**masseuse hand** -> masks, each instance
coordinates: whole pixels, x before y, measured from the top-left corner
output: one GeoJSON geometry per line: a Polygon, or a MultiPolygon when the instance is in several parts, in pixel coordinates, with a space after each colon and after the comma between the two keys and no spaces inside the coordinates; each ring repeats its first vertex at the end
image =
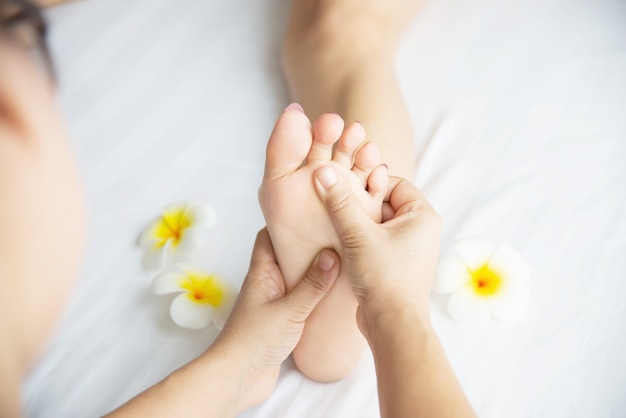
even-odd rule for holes
{"type": "Polygon", "coordinates": [[[344,270],[347,274],[358,301],[357,322],[371,348],[376,368],[381,417],[476,417],[448,361],[430,320],[428,299],[437,262],[440,242],[441,220],[419,190],[405,180],[391,177],[383,208],[383,223],[374,223],[361,206],[349,186],[328,165],[316,171],[316,186],[340,236],[342,244],[340,250],[344,270]]]}
{"type": "Polygon", "coordinates": [[[314,308],[334,282],[339,272],[339,258],[332,250],[323,250],[313,261],[304,278],[287,294],[281,272],[278,267],[269,234],[266,228],[259,232],[254,248],[249,272],[244,282],[237,302],[222,332],[211,348],[215,352],[223,352],[228,356],[239,359],[245,371],[243,389],[242,398],[248,399],[252,405],[260,402],[269,396],[275,385],[281,363],[289,356],[300,339],[304,326],[304,322],[314,308]]]}
{"type": "Polygon", "coordinates": [[[264,229],[259,232],[254,248],[249,271],[245,279],[237,301],[225,326],[216,340],[207,351],[166,378],[111,413],[109,417],[135,417],[140,416],[161,417],[182,416],[187,417],[204,416],[235,417],[244,410],[265,400],[271,393],[276,383],[281,363],[288,357],[298,342],[303,331],[305,320],[334,282],[339,272],[339,258],[332,250],[322,250],[313,261],[304,278],[287,294],[281,272],[278,267],[268,232],[264,229]]]}
{"type": "Polygon", "coordinates": [[[390,305],[409,304],[419,309],[422,315],[428,318],[428,298],[438,257],[441,226],[440,218],[421,193],[410,182],[391,176],[383,210],[383,224],[373,222],[362,207],[348,185],[330,166],[319,168],[316,174],[316,186],[318,193],[328,210],[342,241],[342,264],[350,279],[359,304],[358,320],[361,331],[365,333],[363,321],[367,320],[365,310],[375,314],[384,313],[390,305]]]}

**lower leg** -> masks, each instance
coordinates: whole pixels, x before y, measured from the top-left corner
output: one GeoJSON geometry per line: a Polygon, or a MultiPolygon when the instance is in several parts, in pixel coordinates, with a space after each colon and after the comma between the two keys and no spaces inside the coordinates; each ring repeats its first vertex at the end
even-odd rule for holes
{"type": "Polygon", "coordinates": [[[383,161],[389,165],[391,174],[409,178],[413,175],[415,160],[411,121],[395,74],[395,63],[397,47],[403,31],[418,10],[421,2],[400,0],[400,5],[375,0],[354,2],[350,0],[336,1],[295,1],[293,5],[285,43],[284,56],[285,72],[292,99],[301,103],[310,117],[314,120],[321,112],[338,112],[348,123],[357,120],[364,125],[369,140],[377,144],[383,161]]]}

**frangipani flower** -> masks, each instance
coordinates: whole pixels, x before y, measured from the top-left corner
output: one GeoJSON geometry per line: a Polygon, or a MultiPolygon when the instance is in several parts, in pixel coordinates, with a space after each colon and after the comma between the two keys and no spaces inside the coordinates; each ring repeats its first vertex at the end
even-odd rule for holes
{"type": "Polygon", "coordinates": [[[452,318],[462,323],[479,323],[488,319],[491,315],[502,321],[509,321],[517,319],[524,313],[529,301],[530,294],[526,283],[530,277],[530,271],[527,265],[516,250],[507,245],[496,248],[492,240],[485,238],[471,238],[457,241],[453,244],[459,256],[445,256],[440,260],[433,290],[438,293],[452,293],[448,302],[448,310],[452,318]]]}
{"type": "Polygon", "coordinates": [[[216,216],[215,211],[209,205],[199,204],[181,204],[167,207],[158,218],[145,228],[139,239],[139,245],[144,248],[143,266],[147,270],[155,270],[162,267],[166,258],[173,262],[189,260],[202,244],[206,230],[215,224],[216,216]]]}
{"type": "Polygon", "coordinates": [[[222,328],[231,310],[236,298],[236,291],[232,285],[215,274],[210,274],[198,267],[185,263],[177,263],[153,279],[152,286],[152,292],[158,295],[180,292],[178,296],[174,299],[170,307],[170,314],[172,319],[178,326],[193,329],[205,328],[213,321],[218,328],[222,328]]]}

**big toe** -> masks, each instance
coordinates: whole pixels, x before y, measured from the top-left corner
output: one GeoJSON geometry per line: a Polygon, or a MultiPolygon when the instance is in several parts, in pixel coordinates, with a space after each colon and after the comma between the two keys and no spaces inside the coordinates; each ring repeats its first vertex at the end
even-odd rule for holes
{"type": "Polygon", "coordinates": [[[294,103],[288,106],[278,119],[268,142],[266,150],[265,178],[271,180],[293,172],[299,168],[306,157],[311,147],[312,139],[312,130],[310,122],[302,110],[301,106],[294,103]]]}

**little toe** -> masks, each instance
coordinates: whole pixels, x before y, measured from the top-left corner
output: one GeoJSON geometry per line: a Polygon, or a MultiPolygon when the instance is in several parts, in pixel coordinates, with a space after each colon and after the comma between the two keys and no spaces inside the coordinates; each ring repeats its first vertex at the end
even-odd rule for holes
{"type": "Polygon", "coordinates": [[[299,168],[306,157],[312,142],[312,134],[310,122],[304,113],[296,106],[290,105],[277,120],[267,145],[266,150],[265,178],[271,180],[293,172],[299,168]]]}
{"type": "Polygon", "coordinates": [[[333,161],[349,169],[352,167],[355,151],[365,142],[366,134],[364,128],[359,122],[353,122],[344,131],[337,144],[333,157],[333,161]]]}
{"type": "Polygon", "coordinates": [[[373,142],[368,142],[356,152],[355,157],[354,165],[351,170],[362,180],[362,184],[365,186],[368,178],[372,172],[380,163],[380,155],[377,147],[373,142]]]}
{"type": "Polygon", "coordinates": [[[343,119],[337,113],[328,113],[320,116],[315,122],[313,126],[313,141],[307,157],[307,162],[318,160],[319,161],[331,161],[333,147],[342,133],[344,125],[343,119]]]}

